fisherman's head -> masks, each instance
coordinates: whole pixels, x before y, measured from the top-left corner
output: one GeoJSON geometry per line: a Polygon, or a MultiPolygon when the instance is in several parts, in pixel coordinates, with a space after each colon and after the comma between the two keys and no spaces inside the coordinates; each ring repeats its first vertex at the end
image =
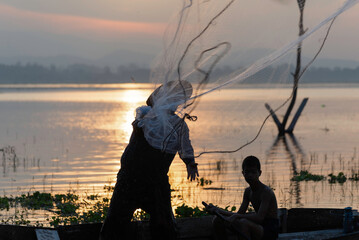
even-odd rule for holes
{"type": "Polygon", "coordinates": [[[178,80],[180,81],[171,81],[164,84],[155,89],[154,91],[149,97],[146,102],[147,105],[152,107],[159,101],[163,102],[161,103],[163,104],[173,104],[178,105],[174,107],[176,107],[181,104],[183,103],[191,97],[193,90],[192,86],[188,81],[182,80],[178,80]]]}

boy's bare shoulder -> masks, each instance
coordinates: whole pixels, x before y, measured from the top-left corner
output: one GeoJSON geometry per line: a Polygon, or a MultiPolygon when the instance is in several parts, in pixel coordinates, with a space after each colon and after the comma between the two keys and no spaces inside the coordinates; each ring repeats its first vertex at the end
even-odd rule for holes
{"type": "Polygon", "coordinates": [[[265,184],[263,189],[264,190],[262,190],[264,194],[271,195],[275,195],[275,194],[273,190],[273,189],[266,185],[265,184]]]}
{"type": "Polygon", "coordinates": [[[268,186],[264,184],[263,183],[263,187],[254,195],[252,195],[252,189],[249,187],[246,188],[244,192],[244,196],[247,197],[252,196],[256,198],[256,196],[262,198],[272,198],[272,197],[276,198],[275,194],[273,190],[273,189],[268,186]]]}

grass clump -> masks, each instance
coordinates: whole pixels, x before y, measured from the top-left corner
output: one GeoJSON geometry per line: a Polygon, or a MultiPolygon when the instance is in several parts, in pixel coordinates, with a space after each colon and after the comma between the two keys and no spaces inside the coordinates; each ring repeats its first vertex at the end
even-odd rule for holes
{"type": "Polygon", "coordinates": [[[303,170],[298,174],[296,175],[291,178],[291,181],[298,181],[296,182],[305,181],[322,181],[325,177],[322,175],[318,175],[309,173],[307,170],[303,170]]]}

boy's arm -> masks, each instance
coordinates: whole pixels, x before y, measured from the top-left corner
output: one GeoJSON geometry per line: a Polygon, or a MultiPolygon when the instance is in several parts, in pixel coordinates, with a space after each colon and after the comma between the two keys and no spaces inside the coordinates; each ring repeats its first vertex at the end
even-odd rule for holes
{"type": "Polygon", "coordinates": [[[237,213],[240,214],[245,214],[248,208],[249,203],[249,199],[250,189],[248,188],[246,188],[244,193],[243,196],[243,200],[241,205],[237,213]]]}
{"type": "Polygon", "coordinates": [[[224,218],[225,217],[229,217],[233,215],[234,213],[235,215],[235,213],[221,209],[217,207],[212,204],[208,204],[210,205],[206,205],[206,210],[210,213],[214,214],[216,213],[223,216],[220,217],[224,218]]]}
{"type": "Polygon", "coordinates": [[[235,214],[228,219],[228,221],[232,222],[236,220],[241,218],[245,218],[256,223],[261,224],[263,221],[266,215],[267,214],[271,199],[272,199],[272,195],[273,193],[269,190],[271,189],[265,189],[262,195],[261,204],[258,213],[252,214],[235,214]]]}
{"type": "Polygon", "coordinates": [[[239,210],[237,213],[235,213],[221,209],[217,207],[210,204],[206,206],[207,211],[211,212],[215,212],[214,211],[225,217],[229,217],[236,214],[245,214],[246,211],[248,207],[249,203],[249,188],[247,188],[244,193],[243,198],[243,200],[239,210]]]}

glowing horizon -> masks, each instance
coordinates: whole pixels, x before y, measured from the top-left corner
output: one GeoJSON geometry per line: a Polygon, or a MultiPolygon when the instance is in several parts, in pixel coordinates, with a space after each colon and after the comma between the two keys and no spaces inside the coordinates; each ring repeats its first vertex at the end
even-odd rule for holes
{"type": "Polygon", "coordinates": [[[43,31],[55,32],[56,33],[81,35],[85,34],[104,34],[108,37],[119,36],[123,34],[144,34],[152,36],[161,36],[166,26],[164,23],[157,23],[126,21],[118,21],[103,19],[78,16],[54,14],[55,13],[43,13],[25,10],[3,4],[0,4],[0,13],[1,15],[11,19],[11,24],[18,28],[24,27],[24,22],[28,26],[30,25],[32,29],[43,31]]]}

